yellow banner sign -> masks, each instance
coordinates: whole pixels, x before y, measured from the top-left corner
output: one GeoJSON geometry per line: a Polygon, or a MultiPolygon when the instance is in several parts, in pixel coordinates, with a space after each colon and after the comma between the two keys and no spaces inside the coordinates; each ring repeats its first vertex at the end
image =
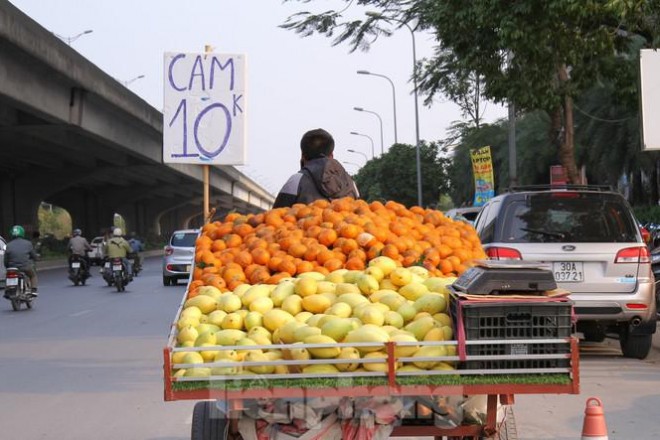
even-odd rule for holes
{"type": "Polygon", "coordinates": [[[482,206],[487,201],[494,197],[495,192],[492,159],[489,145],[475,150],[471,150],[470,153],[475,183],[475,187],[474,206],[482,206]]]}

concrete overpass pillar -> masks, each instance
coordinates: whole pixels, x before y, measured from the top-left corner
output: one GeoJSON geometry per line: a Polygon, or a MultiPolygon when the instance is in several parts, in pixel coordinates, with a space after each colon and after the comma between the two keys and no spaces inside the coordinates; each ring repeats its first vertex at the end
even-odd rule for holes
{"type": "Polygon", "coordinates": [[[10,227],[15,224],[19,224],[23,226],[28,233],[38,230],[39,225],[38,218],[38,209],[42,200],[41,195],[38,191],[34,191],[32,186],[27,184],[23,179],[11,176],[0,181],[0,235],[7,237],[10,227]]]}

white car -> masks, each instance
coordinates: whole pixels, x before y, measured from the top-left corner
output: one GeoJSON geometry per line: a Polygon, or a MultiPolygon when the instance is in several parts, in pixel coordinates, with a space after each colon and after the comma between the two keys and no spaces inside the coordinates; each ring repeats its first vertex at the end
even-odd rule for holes
{"type": "Polygon", "coordinates": [[[189,279],[194,262],[195,244],[197,238],[200,232],[198,229],[176,230],[172,235],[168,243],[165,247],[162,265],[163,273],[163,286],[176,285],[178,279],[189,279]]]}
{"type": "Polygon", "coordinates": [[[91,265],[95,264],[100,266],[103,262],[104,258],[104,236],[98,236],[91,239],[90,246],[93,248],[87,254],[91,265]]]}

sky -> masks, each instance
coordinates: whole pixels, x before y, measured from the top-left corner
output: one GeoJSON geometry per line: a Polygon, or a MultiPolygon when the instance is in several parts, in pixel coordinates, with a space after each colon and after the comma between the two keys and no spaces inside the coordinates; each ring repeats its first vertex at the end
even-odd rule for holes
{"type": "MultiPolygon", "coordinates": [[[[245,54],[247,60],[245,108],[246,134],[246,163],[237,168],[275,195],[289,176],[299,170],[299,142],[303,133],[313,128],[324,128],[335,137],[335,158],[342,162],[349,173],[355,173],[371,155],[371,142],[368,137],[349,134],[354,131],[369,136],[374,142],[376,157],[381,153],[381,131],[378,116],[382,119],[383,151],[394,143],[393,105],[392,87],[386,79],[370,75],[357,75],[359,69],[387,76],[395,86],[398,142],[415,145],[415,108],[410,79],[413,66],[411,33],[405,28],[396,30],[392,36],[379,38],[368,52],[357,51],[350,54],[348,45],[332,46],[331,39],[319,35],[303,38],[293,32],[279,28],[291,14],[306,10],[344,9],[345,3],[338,0],[315,0],[309,3],[274,0],[111,0],[9,0],[12,4],[50,31],[62,37],[71,37],[87,30],[93,31],[70,43],[72,47],[107,73],[122,82],[128,82],[143,74],[126,87],[157,109],[163,109],[163,55],[167,52],[202,53],[206,44],[219,53],[245,54]],[[354,111],[355,106],[378,114],[354,111]]],[[[451,122],[462,119],[456,104],[438,99],[428,108],[419,96],[420,139],[430,141],[442,140],[451,122]]],[[[417,59],[432,56],[434,42],[430,33],[416,33],[417,59]]],[[[488,103],[484,120],[489,121],[505,117],[506,109],[488,103]]],[[[360,10],[348,11],[359,15],[360,10]]]]}

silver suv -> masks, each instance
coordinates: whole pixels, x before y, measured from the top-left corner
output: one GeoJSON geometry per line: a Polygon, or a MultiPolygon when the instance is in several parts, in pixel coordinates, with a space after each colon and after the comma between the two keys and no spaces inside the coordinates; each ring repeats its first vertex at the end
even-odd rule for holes
{"type": "Polygon", "coordinates": [[[560,188],[542,187],[525,187],[515,188],[490,200],[483,208],[476,220],[475,226],[487,254],[491,259],[535,260],[545,263],[553,272],[559,287],[570,291],[578,321],[577,328],[587,340],[602,341],[608,334],[617,333],[624,356],[642,359],[649,354],[653,334],[656,330],[656,312],[654,279],[650,262],[650,253],[645,245],[630,206],[620,194],[602,187],[586,186],[567,186],[560,188]]]}
{"type": "Polygon", "coordinates": [[[195,229],[189,229],[187,230],[178,230],[173,233],[164,249],[164,254],[162,266],[163,272],[163,286],[176,285],[178,279],[188,279],[190,275],[194,262],[195,242],[199,234],[199,230],[195,229]]]}

